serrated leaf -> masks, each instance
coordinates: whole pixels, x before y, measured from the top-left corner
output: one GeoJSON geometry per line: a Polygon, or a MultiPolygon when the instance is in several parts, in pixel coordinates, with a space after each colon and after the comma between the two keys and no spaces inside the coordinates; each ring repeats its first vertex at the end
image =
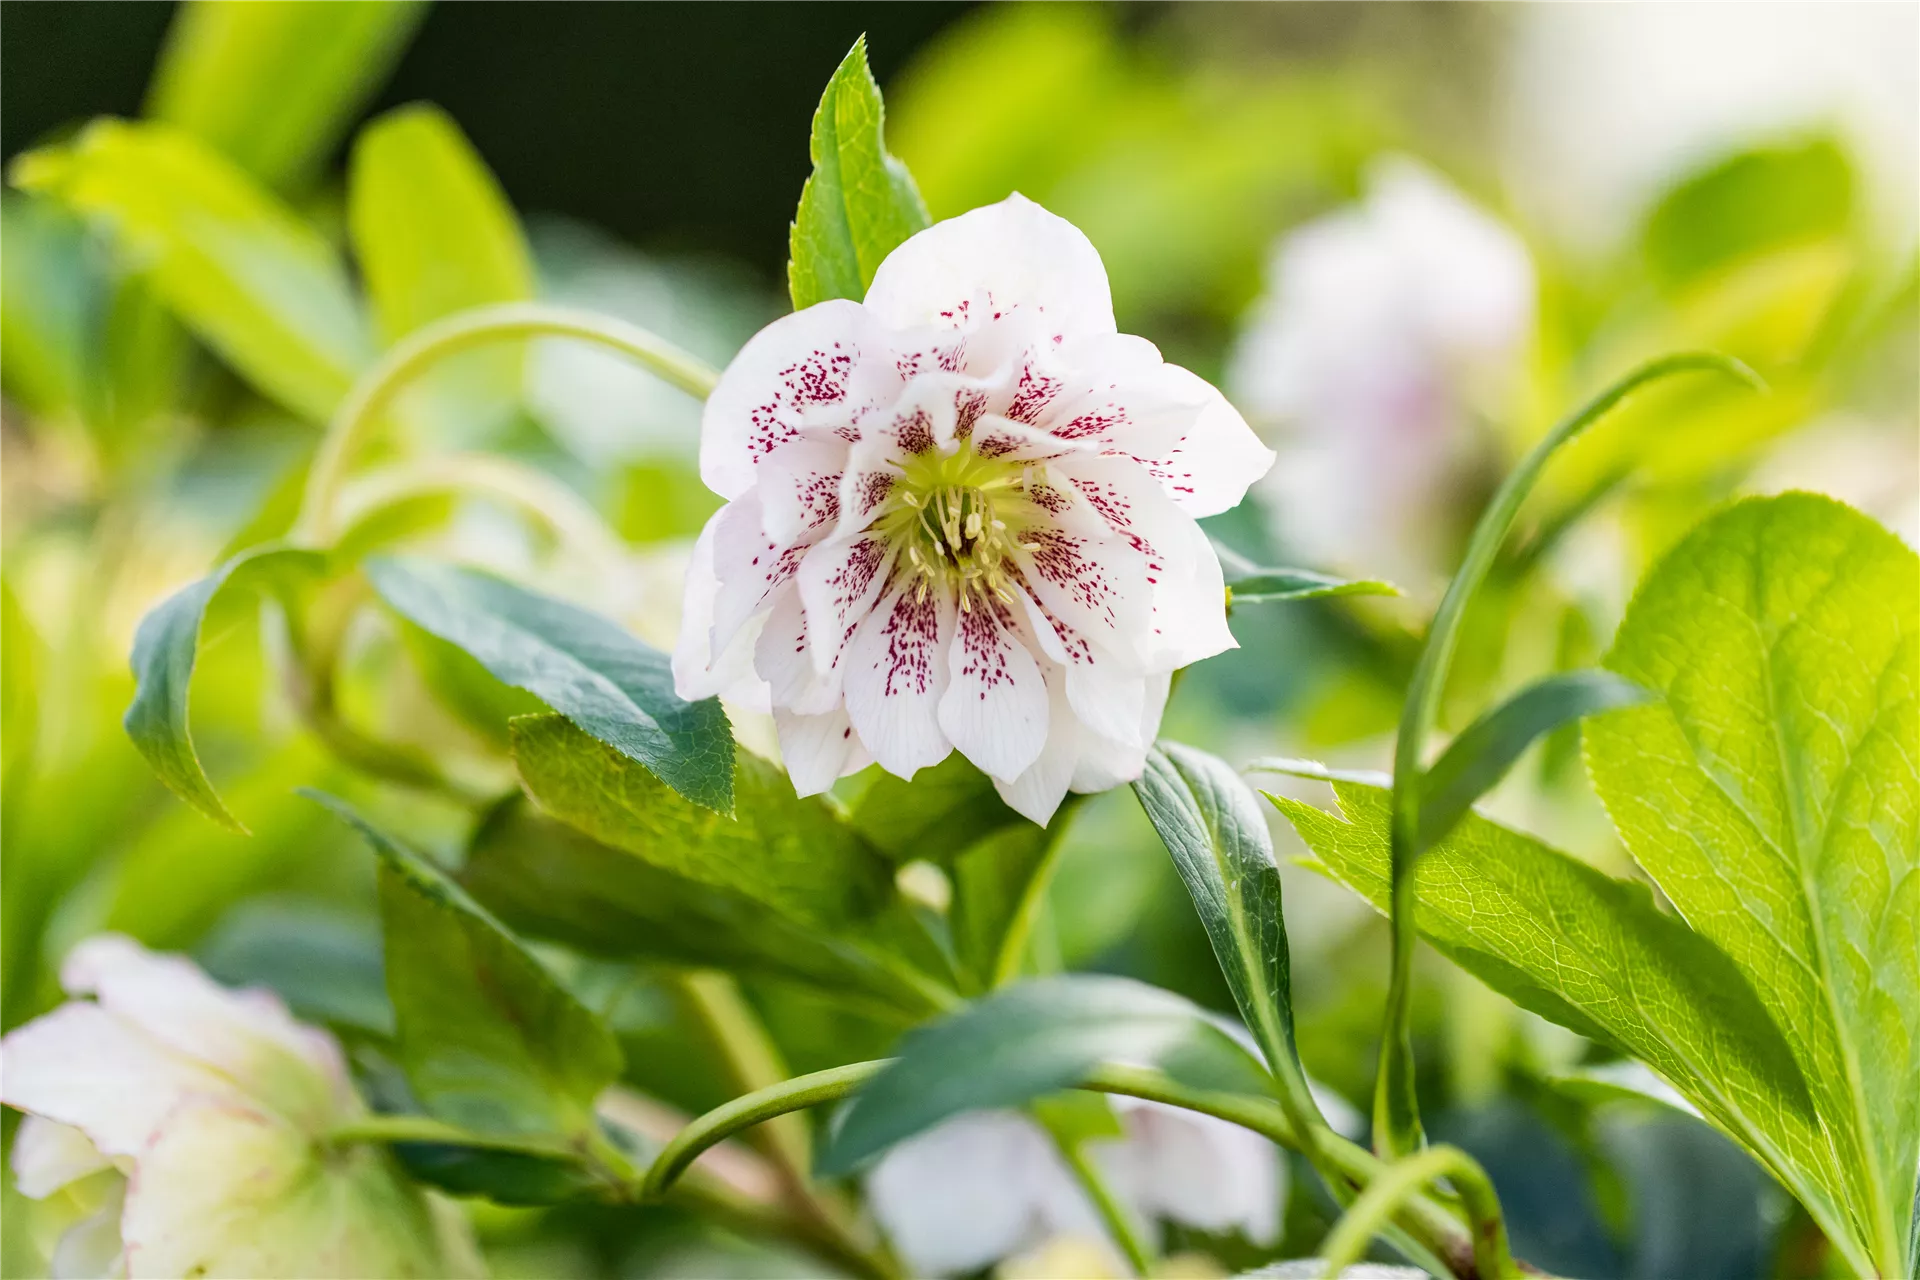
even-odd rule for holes
{"type": "Polygon", "coordinates": [[[1246,603],[1287,601],[1356,595],[1378,595],[1397,596],[1402,594],[1398,587],[1384,580],[1346,579],[1307,569],[1262,567],[1216,541],[1214,545],[1233,603],[1246,603]]]}
{"type": "Polygon", "coordinates": [[[1196,1087],[1268,1094],[1272,1081],[1247,1050],[1184,997],[1129,979],[1102,975],[1063,975],[1006,988],[949,1018],[916,1031],[903,1044],[899,1058],[858,1094],[817,1163],[824,1174],[845,1174],[892,1145],[965,1111],[1016,1106],[1076,1084],[1095,1066],[1108,1061],[1155,1066],[1196,1087]]]}
{"type": "MultiPolygon", "coordinates": [[[[1777,1176],[1828,1231],[1845,1233],[1846,1212],[1826,1191],[1834,1175],[1834,1156],[1788,1047],[1750,985],[1722,951],[1656,907],[1645,887],[1614,879],[1528,837],[1469,812],[1451,835],[1425,854],[1413,870],[1419,931],[1444,954],[1525,1009],[1646,1062],[1777,1176]]],[[[1345,778],[1331,780],[1345,820],[1300,801],[1270,795],[1326,870],[1384,912],[1390,899],[1390,800],[1387,788],[1345,778]]]]}
{"type": "Polygon", "coordinates": [[[130,658],[137,689],[122,723],[133,743],[170,789],[216,822],[243,834],[247,830],[226,808],[209,781],[195,751],[188,724],[190,686],[205,618],[217,601],[243,590],[286,590],[325,571],[325,556],[312,551],[268,544],[231,559],[210,574],[170,596],[141,619],[130,658]]]}
{"type": "Polygon", "coordinates": [[[1168,850],[1190,894],[1243,1019],[1253,1033],[1272,1071],[1287,1087],[1304,1116],[1318,1114],[1296,1052],[1290,990],[1290,961],[1282,907],[1281,884],[1266,823],[1254,791],[1222,760],[1181,744],[1162,741],[1148,752],[1145,770],[1133,789],[1168,850]]]}
{"type": "Polygon", "coordinates": [[[489,819],[476,836],[460,878],[472,894],[517,930],[613,960],[651,959],[803,984],[837,1001],[879,1012],[890,1019],[923,1016],[934,1009],[921,988],[899,976],[896,963],[838,932],[803,927],[751,897],[670,873],[637,855],[594,840],[570,827],[537,815],[517,800],[489,819]]]}
{"type": "Polygon", "coordinates": [[[1606,671],[1579,671],[1545,677],[1483,714],[1457,736],[1421,779],[1417,813],[1419,820],[1415,856],[1444,837],[1479,798],[1499,782],[1534,739],[1570,722],[1606,711],[1647,701],[1651,695],[1634,683],[1606,671]]]}
{"type": "Polygon", "coordinates": [[[1688,922],[1734,958],[1785,1035],[1838,1154],[1842,1178],[1827,1184],[1859,1219],[1857,1245],[1885,1275],[1904,1267],[1920,1156],[1920,825],[1920,560],[1889,531],[1840,503],[1806,493],[1740,502],[1700,525],[1647,576],[1629,609],[1606,666],[1660,694],[1660,701],[1600,719],[1588,728],[1588,758],[1594,784],[1630,851],[1688,922]]]}
{"type": "Polygon", "coordinates": [[[907,169],[884,149],[884,103],[867,61],[864,35],[854,45],[828,83],[813,119],[809,148],[813,170],[804,187],[790,234],[789,286],[796,311],[830,299],[862,299],[884,257],[905,240],[931,223],[926,208],[907,169]]]}
{"type": "Polygon", "coordinates": [[[343,802],[319,792],[303,791],[356,829],[380,857],[379,885],[387,985],[396,1020],[398,1050],[413,1094],[436,1117],[480,1133],[557,1135],[574,1139],[593,1130],[593,1101],[620,1073],[623,1058],[612,1034],[506,928],[434,865],[372,826],[343,802]]]}
{"type": "Polygon", "coordinates": [[[232,162],[183,130],[160,124],[134,124],[110,119],[93,123],[71,141],[20,156],[11,168],[14,183],[55,199],[109,228],[120,251],[146,275],[170,309],[250,382],[289,409],[316,421],[327,417],[371,356],[372,347],[339,257],[324,240],[232,162]]]}
{"type": "Polygon", "coordinates": [[[329,157],[338,139],[400,55],[427,7],[412,0],[340,0],[325,4],[274,2],[231,4],[199,0],[179,7],[155,72],[146,114],[194,133],[269,186],[284,190],[298,185],[329,157]]]}
{"type": "Polygon", "coordinates": [[[412,624],[468,653],[499,681],[530,693],[615,750],[642,765],[688,800],[721,813],[731,812],[734,804],[731,731],[717,698],[688,704],[675,694],[668,659],[607,618],[483,573],[415,558],[377,557],[364,562],[363,571],[384,602],[412,624]]]}

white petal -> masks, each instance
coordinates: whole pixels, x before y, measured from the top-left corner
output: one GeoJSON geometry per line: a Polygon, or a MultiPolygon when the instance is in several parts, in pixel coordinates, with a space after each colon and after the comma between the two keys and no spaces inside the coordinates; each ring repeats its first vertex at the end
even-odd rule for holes
{"type": "Polygon", "coordinates": [[[4,1038],[4,1071],[0,1073],[0,1100],[14,1108],[79,1128],[107,1156],[135,1156],[181,1098],[190,1094],[241,1094],[238,1085],[208,1066],[186,1059],[122,1019],[93,1003],[71,1002],[16,1029],[4,1038]]]}
{"type": "Polygon", "coordinates": [[[1084,732],[1067,701],[1064,669],[1048,663],[1043,669],[1049,695],[1048,732],[1046,744],[1033,764],[1012,782],[995,781],[996,791],[1010,807],[1041,826],[1048,823],[1067,793],[1077,761],[1084,732]]]}
{"type": "Polygon", "coordinates": [[[820,677],[839,672],[845,652],[857,627],[873,610],[894,566],[894,550],[885,539],[875,533],[861,533],[815,545],[808,552],[798,572],[798,593],[806,612],[811,665],[820,677]]]}
{"type": "Polygon", "coordinates": [[[775,594],[774,603],[754,647],[754,670],[767,684],[771,706],[788,712],[810,715],[830,710],[840,702],[840,682],[837,670],[827,677],[816,672],[809,651],[808,627],[797,584],[789,583],[775,594]]]}
{"type": "Polygon", "coordinates": [[[941,591],[919,592],[919,579],[900,575],[856,631],[845,659],[846,706],[855,731],[883,768],[902,779],[945,758],[952,749],[938,722],[937,708],[948,681],[947,651],[954,627],[955,603],[941,591]]]}
{"type": "Polygon", "coordinates": [[[866,297],[866,305],[886,324],[897,329],[940,324],[959,329],[1017,308],[1040,313],[1056,333],[1111,332],[1115,329],[1107,275],[1095,248],[1076,227],[1017,194],[935,225],[906,240],[881,263],[866,297]]]}
{"type": "Polygon", "coordinates": [[[1171,683],[1171,673],[1163,673],[1145,678],[1140,731],[1123,742],[1086,732],[1082,735],[1070,785],[1071,791],[1084,794],[1099,793],[1136,780],[1144,773],[1145,749],[1156,739],[1171,683]]]}
{"type": "Polygon", "coordinates": [[[73,947],[61,969],[62,984],[72,994],[94,994],[103,1008],[184,1056],[217,1068],[253,1096],[295,1122],[315,1127],[330,1123],[338,1109],[355,1105],[342,1054],[330,1034],[297,1022],[275,994],[261,989],[236,991],[220,986],[184,956],[152,954],[128,937],[108,933],[90,938],[73,947]]]}
{"type": "Polygon", "coordinates": [[[777,448],[799,438],[804,426],[831,420],[853,423],[876,402],[891,401],[900,386],[887,337],[869,312],[850,300],[827,301],[776,321],[751,339],[726,369],[702,412],[700,463],[702,479],[713,491],[732,501],[754,485],[756,463],[777,448]]]}
{"type": "Polygon", "coordinates": [[[1008,1111],[966,1113],[894,1146],[879,1162],[866,1180],[867,1199],[886,1234],[914,1275],[947,1275],[977,1271],[1036,1242],[1036,1205],[1033,1193],[1033,1169],[1050,1155],[1045,1138],[1026,1117],[1008,1111]]]}
{"type": "MultiPolygon", "coordinates": [[[[1187,1226],[1217,1232],[1239,1228],[1257,1245],[1277,1239],[1283,1172],[1276,1148],[1261,1135],[1213,1117],[1137,1099],[1115,1100],[1129,1135],[1123,1144],[1132,1158],[1115,1162],[1135,1204],[1149,1216],[1168,1218],[1187,1226]]],[[[1097,1150],[1104,1165],[1113,1153],[1097,1150]]]]}
{"type": "Polygon", "coordinates": [[[1237,410],[1214,387],[1187,371],[1168,364],[1168,376],[1187,381],[1203,402],[1179,446],[1167,454],[1142,458],[1176,504],[1194,518],[1204,517],[1231,509],[1242,500],[1248,488],[1270,470],[1277,455],[1260,442],[1237,410]]]}
{"type": "Polygon", "coordinates": [[[722,654],[713,653],[714,608],[720,585],[714,571],[714,542],[716,529],[729,509],[724,507],[708,520],[695,544],[687,572],[680,631],[672,659],[676,695],[690,702],[717,695],[753,677],[752,662],[757,631],[737,635],[722,654]]]}
{"type": "Polygon", "coordinates": [[[956,748],[981,770],[994,778],[1012,781],[1033,764],[1046,742],[1049,701],[1045,683],[1014,612],[996,598],[971,598],[970,607],[959,614],[949,657],[951,684],[939,704],[938,724],[956,748]]]}
{"type": "Polygon", "coordinates": [[[1035,626],[1053,626],[1057,635],[1062,625],[1076,631],[1094,646],[1115,655],[1138,672],[1144,672],[1151,635],[1152,603],[1145,558],[1119,538],[1098,538],[1038,526],[1022,533],[1022,547],[1013,556],[1028,595],[1045,609],[1047,620],[1035,619],[1035,626]]]}
{"type": "Polygon", "coordinates": [[[112,1167],[112,1163],[78,1128],[30,1113],[23,1120],[16,1134],[11,1161],[17,1190],[31,1199],[41,1199],[92,1173],[112,1167]]]}
{"type": "Polygon", "coordinates": [[[776,708],[774,717],[778,732],[781,756],[797,795],[804,797],[824,793],[834,782],[866,765],[865,751],[853,733],[847,713],[842,709],[815,715],[800,715],[776,708]]]}
{"type": "Polygon", "coordinates": [[[782,546],[802,539],[806,535],[823,536],[840,518],[841,481],[847,462],[848,444],[831,436],[825,439],[805,438],[793,441],[760,461],[754,487],[761,501],[763,533],[782,546]]]}

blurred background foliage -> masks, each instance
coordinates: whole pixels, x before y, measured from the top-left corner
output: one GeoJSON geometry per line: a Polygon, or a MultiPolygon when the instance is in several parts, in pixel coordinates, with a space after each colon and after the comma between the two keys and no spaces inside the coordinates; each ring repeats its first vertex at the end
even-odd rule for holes
{"type": "MultiPolygon", "coordinates": [[[[0,583],[4,879],[0,1011],[10,1028],[55,1001],[57,959],[76,937],[106,927],[198,955],[222,979],[273,984],[302,1013],[373,1044],[387,1027],[367,857],[293,787],[324,786],[456,862],[480,828],[470,809],[358,776],[305,731],[272,676],[284,636],[235,616],[206,649],[193,712],[203,757],[251,837],[222,832],[164,792],[122,734],[132,628],[146,608],[229,552],[286,531],[323,420],[374,354],[430,320],[481,303],[539,297],[617,313],[720,363],[782,310],[786,226],[807,170],[807,124],[822,82],[862,30],[889,101],[888,135],[939,219],[1020,190],[1082,226],[1106,258],[1121,324],[1239,395],[1264,355],[1253,318],[1280,289],[1286,234],[1369,198],[1383,157],[1412,156],[1516,237],[1532,265],[1524,331],[1495,394],[1450,419],[1449,470],[1416,479],[1434,520],[1383,529],[1405,599],[1245,606],[1232,619],[1242,645],[1184,680],[1164,731],[1237,760],[1275,752],[1379,766],[1422,623],[1490,479],[1571,403],[1648,354],[1707,345],[1748,360],[1775,388],[1764,400],[1686,384],[1646,397],[1555,464],[1515,551],[1477,607],[1454,693],[1466,704],[1602,652],[1641,568],[1712,505],[1736,493],[1804,487],[1835,493],[1915,539],[1920,510],[1916,343],[1914,10],[1882,6],[1536,7],[1477,5],[175,5],[0,4],[0,148],[64,147],[14,168],[0,211],[0,391],[4,391],[4,553],[0,583]],[[146,123],[81,130],[100,114],[146,123]]],[[[1808,1275],[1822,1266],[1817,1232],[1730,1144],[1682,1116],[1569,1091],[1555,1081],[1594,1052],[1427,955],[1418,1027],[1430,1130],[1481,1158],[1503,1193],[1518,1253],[1562,1273],[1601,1277],[1808,1275]]],[[[388,465],[487,451],[556,482],[618,532],[614,547],[511,514],[510,503],[426,493],[382,509],[366,538],[422,541],[588,601],[670,646],[687,541],[717,504],[695,473],[698,404],[599,351],[544,341],[462,357],[395,407],[388,465]]],[[[1131,974],[1231,1008],[1188,899],[1130,794],[1084,805],[1052,891],[1044,962],[1131,974]]],[[[433,638],[369,614],[344,638],[343,716],[498,775],[500,729],[518,704],[433,638]]],[[[665,1210],[479,1210],[496,1275],[791,1275],[795,1264],[665,1210]]],[[[1384,928],[1344,892],[1286,867],[1301,1047],[1312,1074],[1350,1100],[1368,1096],[1385,974],[1384,928]]],[[[555,954],[624,1036],[631,1085],[687,1111],[722,1101],[727,1081],[672,984],[650,965],[555,954]]],[[[1496,812],[1625,875],[1567,735],[1548,740],[1493,798],[1496,812]]],[[[898,1029],[774,983],[749,988],[795,1070],[882,1053],[898,1029]]],[[[1259,561],[1383,572],[1301,539],[1266,491],[1215,522],[1215,535],[1259,561]]],[[[1329,1209],[1300,1171],[1282,1253],[1310,1250],[1329,1209]]],[[[1320,423],[1261,412],[1251,390],[1241,403],[1288,460],[1320,423]]],[[[38,1274],[44,1231],[6,1231],[6,1274],[38,1274]]],[[[1232,1241],[1193,1241],[1232,1265],[1260,1259],[1232,1241]]]]}

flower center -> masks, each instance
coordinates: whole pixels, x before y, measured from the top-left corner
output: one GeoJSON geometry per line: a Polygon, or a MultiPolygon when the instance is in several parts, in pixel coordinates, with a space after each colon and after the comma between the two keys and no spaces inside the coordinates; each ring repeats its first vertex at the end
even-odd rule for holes
{"type": "Polygon", "coordinates": [[[920,597],[931,591],[954,591],[962,611],[970,611],[977,596],[982,604],[989,595],[1009,604],[1013,599],[1008,560],[1022,545],[1021,534],[1035,523],[1040,511],[1026,494],[1033,479],[1032,469],[1025,464],[981,457],[967,447],[952,456],[916,458],[909,464],[877,526],[900,550],[905,570],[918,576],[920,597]]]}

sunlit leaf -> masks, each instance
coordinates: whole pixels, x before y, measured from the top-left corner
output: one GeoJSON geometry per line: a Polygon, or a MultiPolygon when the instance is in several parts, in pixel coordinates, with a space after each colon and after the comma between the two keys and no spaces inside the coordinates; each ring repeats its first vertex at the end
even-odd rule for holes
{"type": "Polygon", "coordinates": [[[54,198],[109,227],[122,254],[147,275],[169,308],[259,389],[307,418],[325,418],[370,356],[371,346],[338,255],[318,235],[233,163],[185,132],[165,125],[100,120],[69,142],[26,154],[15,161],[11,176],[18,185],[54,198]]]}
{"type": "Polygon", "coordinates": [[[884,106],[867,61],[864,36],[853,47],[829,81],[813,120],[809,152],[814,168],[803,189],[790,236],[789,286],[796,311],[829,299],[863,298],[882,260],[904,240],[930,224],[926,209],[907,169],[884,149],[884,106]]]}
{"type": "Polygon", "coordinates": [[[1702,524],[1643,581],[1606,662],[1610,668],[1656,692],[1660,701],[1598,720],[1588,727],[1588,759],[1595,785],[1632,854],[1689,922],[1732,956],[1785,1036],[1837,1153],[1842,1177],[1827,1185],[1860,1219],[1858,1244],[1884,1274],[1904,1267],[1920,1146],[1920,864],[1920,560],[1889,531],[1838,502],[1804,493],[1738,503],[1702,524]]]}
{"type": "Polygon", "coordinates": [[[1649,217],[1642,242],[1650,267],[1661,284],[1672,287],[1760,251],[1803,244],[1812,239],[1846,233],[1853,216],[1855,176],[1847,154],[1833,138],[1819,137],[1757,148],[1729,156],[1686,178],[1658,201],[1649,217]]]}

